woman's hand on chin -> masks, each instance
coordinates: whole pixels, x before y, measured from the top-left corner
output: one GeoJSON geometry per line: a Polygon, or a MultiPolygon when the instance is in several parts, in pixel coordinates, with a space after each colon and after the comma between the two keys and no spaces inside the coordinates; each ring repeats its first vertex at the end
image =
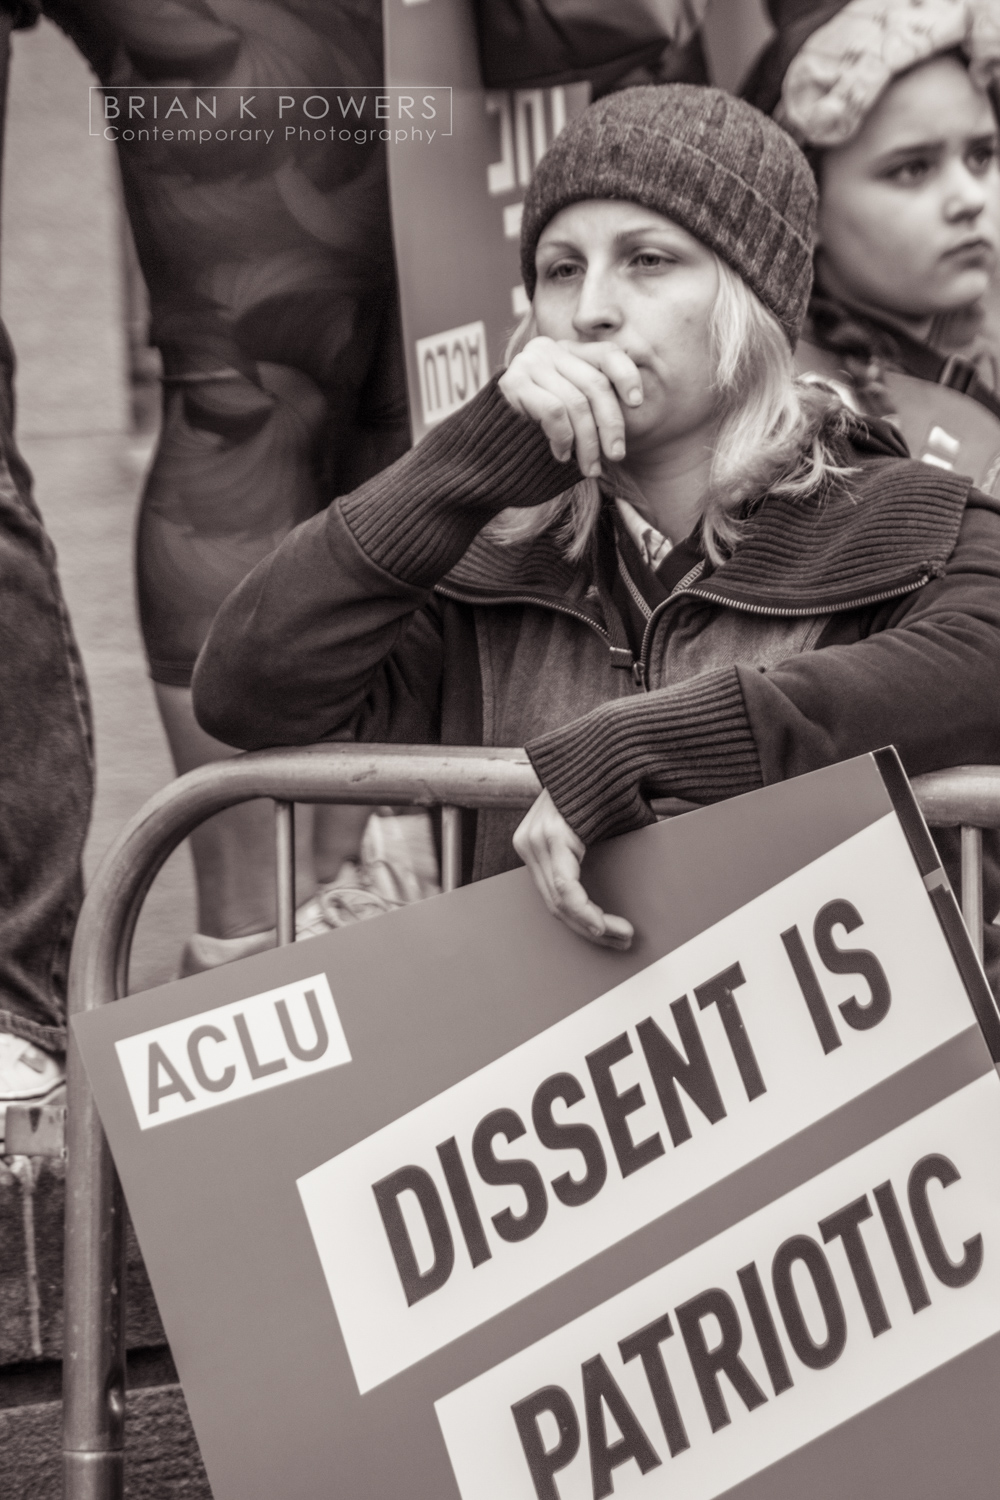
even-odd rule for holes
{"type": "Polygon", "coordinates": [[[639,369],[620,346],[610,341],[582,343],[538,337],[530,341],[512,361],[498,383],[502,393],[515,410],[538,423],[549,440],[554,456],[563,463],[575,453],[581,473],[595,478],[601,471],[601,452],[611,461],[619,461],[625,456],[625,427],[622,406],[638,406],[644,397],[639,369]]]}
{"type": "Polygon", "coordinates": [[[597,944],[621,951],[630,948],[634,928],[623,918],[604,913],[588,896],[580,880],[580,869],[585,847],[558,810],[548,791],[543,790],[515,832],[513,840],[515,850],[530,870],[548,909],[575,932],[597,944]]]}

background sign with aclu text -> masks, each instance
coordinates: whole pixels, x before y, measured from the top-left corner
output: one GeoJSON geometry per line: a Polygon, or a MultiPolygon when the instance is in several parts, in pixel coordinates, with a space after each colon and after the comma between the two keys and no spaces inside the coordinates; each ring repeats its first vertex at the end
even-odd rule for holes
{"type": "MultiPolygon", "coordinates": [[[[527,307],[519,261],[520,210],[534,167],[563,125],[587,107],[590,82],[514,89],[485,89],[481,80],[473,0],[383,0],[386,81],[392,92],[392,127],[387,138],[391,202],[413,435],[416,440],[472,397],[500,367],[508,338],[527,307]],[[444,84],[452,86],[448,112],[438,100],[444,84]],[[410,114],[400,99],[410,98],[410,114]]],[[[762,0],[627,0],[617,18],[662,30],[664,38],[687,35],[698,23],[709,77],[721,87],[735,89],[772,30],[762,0]]],[[[587,23],[587,7],[565,6],[569,28],[587,23]]],[[[526,18],[515,4],[510,15],[515,26],[526,18]]]]}
{"type": "Polygon", "coordinates": [[[524,194],[535,165],[563,125],[589,103],[589,84],[511,91],[485,91],[480,76],[472,5],[466,0],[384,0],[386,83],[411,87],[414,95],[447,81],[451,86],[451,128],[427,142],[404,132],[388,144],[391,199],[413,429],[415,440],[474,396],[499,366],[509,336],[527,307],[519,263],[520,217],[524,194]]]}
{"type": "Polygon", "coordinates": [[[80,1016],[74,1022],[186,1394],[216,1500],[314,1500],[318,1494],[382,1500],[713,1500],[841,1500],[994,1500],[1000,1452],[994,1409],[1000,1378],[1000,1106],[998,1017],[931,844],[891,751],[849,762],[630,835],[589,852],[585,877],[598,902],[632,919],[638,938],[628,955],[594,948],[549,917],[525,870],[80,1016]]]}

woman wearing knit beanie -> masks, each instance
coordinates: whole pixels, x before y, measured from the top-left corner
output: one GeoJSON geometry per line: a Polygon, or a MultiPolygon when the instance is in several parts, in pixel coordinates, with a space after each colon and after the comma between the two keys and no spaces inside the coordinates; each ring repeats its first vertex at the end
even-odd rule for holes
{"type": "Polygon", "coordinates": [[[746,96],[784,125],[807,152],[820,187],[816,281],[798,364],[844,382],[854,405],[870,415],[893,417],[914,455],[970,474],[991,491],[1000,479],[1000,312],[993,289],[1000,243],[1000,172],[997,165],[997,123],[988,89],[1000,71],[1000,0],[770,0],[778,31],[745,88],[746,96]]]}
{"type": "MultiPolygon", "coordinates": [[[[653,821],[649,798],[670,794],[707,804],[893,742],[911,774],[997,756],[1000,746],[1000,507],[951,474],[908,460],[892,429],[858,423],[828,390],[795,378],[791,358],[810,290],[816,187],[805,159],[786,133],[752,107],[717,90],[673,85],[624,91],[600,101],[565,129],[540,164],[523,206],[522,265],[532,310],[506,371],[391,468],[295,531],[223,604],[195,672],[195,706],[207,730],[243,748],[348,736],[359,740],[526,746],[545,789],[515,833],[516,814],[480,812],[469,869],[475,879],[527,862],[550,909],[584,937],[616,947],[632,941],[628,923],[591,903],[579,878],[585,845],[653,821]]],[[[986,851],[987,909],[1000,905],[997,861],[986,851]]],[[[944,859],[957,872],[957,845],[945,834],[944,859]]]]}

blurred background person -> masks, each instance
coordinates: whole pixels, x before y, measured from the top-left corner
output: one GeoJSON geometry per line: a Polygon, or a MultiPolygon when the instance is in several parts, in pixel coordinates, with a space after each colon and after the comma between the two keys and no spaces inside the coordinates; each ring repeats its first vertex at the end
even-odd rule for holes
{"type": "MultiPolygon", "coordinates": [[[[295,525],[399,456],[410,442],[397,310],[384,148],[377,140],[339,144],[264,139],[262,130],[237,139],[128,141],[116,130],[126,210],[150,299],[150,339],[162,357],[163,409],[159,440],[140,503],[136,559],[141,628],[158,707],[178,774],[232,753],[198,728],[190,708],[190,670],[216,610],[231,589],[295,525]]],[[[166,9],[154,0],[51,0],[45,11],[72,38],[105,86],[193,85],[216,106],[212,134],[249,123],[238,100],[268,87],[376,86],[382,82],[381,7],[377,0],[277,0],[212,7],[182,0],[166,9]]],[[[184,946],[183,974],[256,951],[274,942],[273,826],[270,803],[250,803],[219,815],[192,836],[199,929],[184,946]]],[[[300,809],[298,901],[304,902],[358,852],[368,813],[365,809],[300,809]]],[[[315,903],[299,922],[306,932],[326,925],[315,903]]]]}
{"type": "Polygon", "coordinates": [[[1000,3],[996,0],[851,0],[838,6],[826,0],[769,0],[777,32],[742,91],[749,100],[774,115],[806,149],[820,188],[816,282],[798,365],[835,378],[861,412],[895,419],[916,458],[973,475],[979,484],[995,488],[1000,461],[1000,348],[995,304],[991,304],[1000,240],[1000,174],[997,163],[997,122],[990,88],[1000,69],[1000,3]]]}
{"type": "MultiPolygon", "coordinates": [[[[55,551],[33,497],[31,476],[14,440],[13,352],[5,329],[0,324],[0,722],[4,728],[0,764],[0,1147],[3,1142],[7,1104],[51,1100],[64,1080],[66,982],[70,944],[82,895],[81,859],[93,794],[93,750],[87,686],[57,574],[55,551]]],[[[0,130],[6,107],[7,54],[12,25],[33,22],[33,7],[18,2],[0,8],[0,130]]]]}

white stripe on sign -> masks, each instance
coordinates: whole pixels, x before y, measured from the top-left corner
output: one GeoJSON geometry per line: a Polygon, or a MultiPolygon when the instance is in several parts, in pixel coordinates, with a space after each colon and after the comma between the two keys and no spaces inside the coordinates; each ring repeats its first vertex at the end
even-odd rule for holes
{"type": "Polygon", "coordinates": [[[116,1050],[141,1130],[146,1130],[352,1061],[326,975],[321,973],[116,1042],[116,1050]]]}
{"type": "Polygon", "coordinates": [[[1000,1165],[994,1143],[1000,1138],[1000,1084],[992,1072],[722,1234],[440,1400],[436,1409],[463,1500],[584,1500],[613,1492],[617,1500],[683,1495],[684,1500],[710,1500],[1000,1330],[1000,1165]]]}
{"type": "Polygon", "coordinates": [[[890,814],[615,989],[301,1178],[298,1185],[361,1393],[372,1388],[638,1230],[973,1025],[972,1011],[898,821],[890,814]]]}

